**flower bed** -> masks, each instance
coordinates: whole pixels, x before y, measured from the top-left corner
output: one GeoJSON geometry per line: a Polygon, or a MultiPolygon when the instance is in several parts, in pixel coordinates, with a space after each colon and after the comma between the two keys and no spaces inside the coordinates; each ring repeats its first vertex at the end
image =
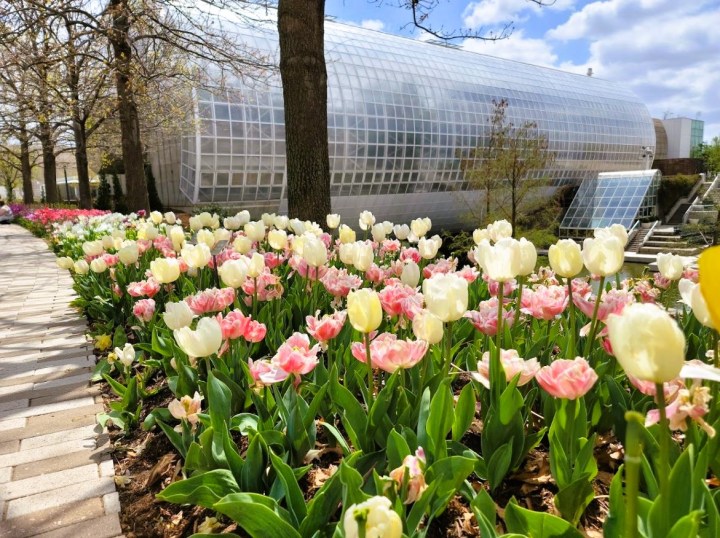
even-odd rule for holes
{"type": "Polygon", "coordinates": [[[152,486],[162,488],[157,498],[204,517],[196,534],[235,530],[249,536],[423,536],[476,535],[579,536],[604,524],[606,536],[717,536],[720,519],[712,485],[718,463],[716,386],[699,380],[717,378],[717,331],[720,315],[719,253],[712,249],[702,257],[699,275],[681,259],[660,257],[660,273],[635,280],[618,281],[627,234],[621,226],[598,230],[583,246],[561,240],[549,250],[550,267],[536,267],[536,249],[529,241],[512,239],[510,226],[504,220],[475,231],[471,258],[478,266],[458,268],[457,259],[437,257],[442,241],[431,233],[430,219],[417,219],[409,225],[378,224],[368,211],[360,215],[359,234],[330,214],[326,232],[316,224],[269,214],[254,222],[245,211],[224,220],[207,213],[192,217],[186,231],[171,214],[153,213],[146,218],[105,215],[54,226],[51,236],[60,266],[72,271],[79,305],[91,319],[98,350],[112,350],[99,361],[95,377],[105,379],[116,396],[103,420],[123,432],[152,431],[164,436],[179,462],[163,480],[154,468],[152,486]],[[687,304],[669,312],[660,305],[666,288],[678,286],[687,304]],[[586,268],[599,281],[600,299],[594,295],[589,277],[577,277],[586,268]]]}

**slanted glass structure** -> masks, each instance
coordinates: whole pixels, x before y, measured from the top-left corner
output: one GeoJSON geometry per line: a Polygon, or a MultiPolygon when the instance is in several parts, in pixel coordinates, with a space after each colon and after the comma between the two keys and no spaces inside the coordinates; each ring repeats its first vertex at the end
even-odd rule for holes
{"type": "MultiPolygon", "coordinates": [[[[342,24],[326,21],[325,42],[328,78],[328,108],[332,209],[354,222],[361,209],[372,209],[378,218],[400,222],[421,215],[429,215],[440,228],[459,225],[465,207],[481,204],[481,192],[473,190],[464,177],[460,164],[469,151],[487,141],[494,101],[508,100],[507,119],[517,125],[529,120],[537,123],[540,134],[546,135],[556,159],[549,168],[537,171],[536,176],[549,179],[554,186],[596,177],[598,172],[642,169],[641,148],[655,145],[653,122],[644,104],[622,84],[445,47],[342,24]]],[[[181,137],[180,166],[170,166],[172,177],[155,170],[164,185],[178,184],[188,203],[222,203],[263,211],[276,211],[285,208],[285,156],[283,99],[278,72],[262,82],[243,81],[229,92],[197,92],[196,131],[181,137]]],[[[265,27],[238,30],[238,38],[278,60],[276,25],[272,22],[265,27]]]]}
{"type": "Polygon", "coordinates": [[[596,179],[588,178],[584,180],[563,219],[560,228],[560,235],[564,237],[581,237],[598,227],[606,227],[618,222],[629,230],[638,218],[657,216],[658,190],[660,182],[660,171],[654,170],[608,173],[600,173],[596,179]]]}

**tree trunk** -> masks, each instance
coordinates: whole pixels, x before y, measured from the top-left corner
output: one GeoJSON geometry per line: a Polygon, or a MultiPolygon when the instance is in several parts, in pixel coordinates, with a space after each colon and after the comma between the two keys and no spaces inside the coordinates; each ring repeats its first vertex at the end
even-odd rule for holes
{"type": "Polygon", "coordinates": [[[123,158],[126,186],[126,198],[129,211],[135,211],[142,210],[149,211],[149,201],[144,171],[143,147],[141,142],[139,118],[131,82],[132,50],[129,38],[130,22],[128,0],[110,0],[108,11],[112,17],[112,28],[109,33],[109,39],[113,48],[119,118],[120,122],[123,158]]]}
{"type": "Polygon", "coordinates": [[[38,134],[42,149],[43,161],[43,171],[46,201],[50,204],[59,202],[57,186],[55,148],[50,125],[46,123],[40,123],[38,134]]]}
{"type": "Polygon", "coordinates": [[[517,207],[517,188],[515,180],[513,178],[513,183],[511,189],[511,217],[512,233],[512,237],[515,238],[517,233],[516,229],[517,207]]]}
{"type": "Polygon", "coordinates": [[[286,142],[286,158],[288,205],[289,216],[322,223],[331,210],[327,120],[327,76],[324,52],[324,20],[325,0],[279,0],[278,21],[280,52],[280,70],[283,88],[286,142]]]}
{"type": "Polygon", "coordinates": [[[23,190],[23,204],[32,204],[34,200],[32,181],[32,171],[30,159],[29,139],[29,135],[26,130],[24,124],[20,128],[18,136],[20,144],[20,160],[23,190]]]}
{"type": "Polygon", "coordinates": [[[75,157],[79,190],[79,208],[84,209],[88,209],[92,207],[92,201],[88,168],[87,145],[87,137],[84,123],[76,119],[73,122],[73,130],[75,142],[75,157]]]}

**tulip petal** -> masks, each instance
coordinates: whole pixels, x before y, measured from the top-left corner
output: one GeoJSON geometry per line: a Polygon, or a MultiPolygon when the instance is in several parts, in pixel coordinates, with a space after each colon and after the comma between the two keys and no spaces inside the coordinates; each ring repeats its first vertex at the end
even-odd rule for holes
{"type": "Polygon", "coordinates": [[[720,382],[720,369],[714,367],[710,365],[694,361],[685,364],[682,368],[679,375],[681,378],[688,379],[702,379],[712,381],[720,382]]]}
{"type": "Polygon", "coordinates": [[[720,327],[720,245],[706,250],[699,256],[699,277],[700,289],[708,308],[712,320],[715,327],[720,327]]]}

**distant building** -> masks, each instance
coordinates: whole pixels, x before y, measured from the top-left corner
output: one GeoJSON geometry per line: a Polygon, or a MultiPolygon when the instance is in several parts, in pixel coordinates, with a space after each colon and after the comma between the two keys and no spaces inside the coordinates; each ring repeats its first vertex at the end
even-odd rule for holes
{"type": "Polygon", "coordinates": [[[704,122],[700,120],[681,117],[659,120],[655,120],[656,137],[658,141],[656,155],[656,159],[670,159],[687,158],[691,157],[693,149],[703,142],[704,128],[704,122]],[[660,139],[666,144],[666,152],[662,156],[660,139]]]}
{"type": "MultiPolygon", "coordinates": [[[[445,47],[334,22],[325,21],[325,37],[328,83],[328,121],[332,206],[348,222],[354,221],[361,210],[370,208],[380,220],[406,221],[427,214],[440,229],[461,226],[464,205],[482,205],[482,191],[472,190],[461,169],[461,161],[473,148],[488,142],[493,101],[508,100],[508,119],[518,126],[527,121],[536,122],[540,134],[545,135],[556,158],[546,169],[536,171],[536,177],[547,179],[555,187],[597,178],[598,173],[648,169],[655,149],[655,130],[646,106],[624,84],[445,47]]],[[[250,80],[238,81],[232,91],[195,91],[194,131],[163,140],[158,139],[149,154],[163,203],[174,208],[213,203],[246,208],[254,212],[281,211],[287,208],[283,95],[278,73],[272,73],[264,83],[250,80]]],[[[278,60],[277,24],[271,23],[250,28],[237,28],[238,39],[278,60]]]]}

